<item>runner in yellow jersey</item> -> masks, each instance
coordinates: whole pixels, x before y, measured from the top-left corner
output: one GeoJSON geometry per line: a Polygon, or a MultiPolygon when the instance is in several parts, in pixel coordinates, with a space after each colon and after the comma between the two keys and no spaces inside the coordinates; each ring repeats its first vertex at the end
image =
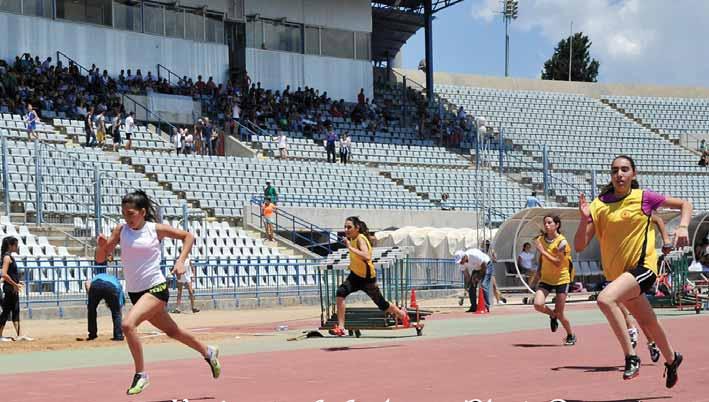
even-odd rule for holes
{"type": "Polygon", "coordinates": [[[631,157],[622,155],[615,158],[611,165],[611,182],[602,191],[598,198],[589,205],[583,193],[579,194],[579,207],[581,218],[575,237],[575,248],[578,253],[586,248],[594,236],[598,237],[604,274],[610,282],[598,296],[598,306],[606,317],[625,355],[624,379],[631,379],[639,375],[640,361],[632,347],[621,308],[618,304],[623,304],[638,321],[640,325],[651,334],[666,361],[665,366],[666,388],[674,387],[678,379],[677,370],[682,362],[682,355],[673,350],[663,329],[643,293],[652,287],[657,275],[657,258],[654,242],[654,228],[651,224],[652,212],[661,207],[681,210],[681,221],[675,233],[675,247],[685,247],[688,243],[688,228],[693,208],[689,201],[665,196],[638,187],[636,164],[631,157]]]}
{"type": "Polygon", "coordinates": [[[537,272],[534,282],[539,281],[536,292],[534,302],[535,310],[550,317],[551,332],[556,332],[560,321],[567,334],[564,345],[576,345],[576,336],[572,331],[570,323],[564,313],[567,296],[572,278],[571,273],[572,266],[571,249],[565,237],[560,233],[561,221],[559,216],[546,215],[543,219],[544,232],[536,239],[535,244],[541,258],[540,268],[537,272]],[[553,310],[546,306],[545,301],[551,290],[556,293],[555,306],[553,310]]]}
{"type": "Polygon", "coordinates": [[[410,327],[410,321],[407,312],[390,303],[385,299],[376,283],[376,272],[372,260],[372,247],[368,237],[369,233],[366,223],[355,217],[348,217],[345,222],[345,244],[349,250],[350,267],[350,273],[347,278],[339,287],[336,292],[338,324],[331,331],[332,335],[345,336],[345,299],[349,294],[362,290],[369,296],[379,309],[399,318],[406,328],[410,327]]]}

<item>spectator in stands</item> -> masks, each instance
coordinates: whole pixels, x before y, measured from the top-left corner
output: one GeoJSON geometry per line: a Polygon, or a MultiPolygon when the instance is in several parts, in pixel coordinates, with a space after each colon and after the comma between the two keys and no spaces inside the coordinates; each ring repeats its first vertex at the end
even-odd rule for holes
{"type": "Polygon", "coordinates": [[[340,139],[339,146],[340,162],[346,165],[350,157],[351,144],[351,140],[349,134],[346,130],[340,139]]]}
{"type": "Polygon", "coordinates": [[[132,147],[132,136],[135,129],[135,125],[134,118],[135,114],[134,112],[130,112],[124,123],[126,139],[127,140],[125,149],[130,150],[132,147]]]}
{"type": "Polygon", "coordinates": [[[216,141],[215,135],[214,128],[208,117],[204,117],[204,123],[202,135],[203,135],[203,144],[206,149],[203,154],[215,155],[216,141]]]}
{"type": "Polygon", "coordinates": [[[699,152],[703,154],[707,151],[706,144],[706,142],[703,138],[700,142],[698,149],[699,152]]]}
{"type": "Polygon", "coordinates": [[[277,135],[273,140],[277,142],[277,146],[279,153],[279,155],[280,159],[287,160],[288,156],[287,147],[287,137],[284,131],[278,130],[277,135]]]}
{"type": "Polygon", "coordinates": [[[441,195],[441,199],[440,204],[441,210],[446,210],[444,211],[452,210],[452,209],[449,204],[448,199],[449,201],[449,195],[448,193],[444,193],[441,195]]]}
{"type": "Polygon", "coordinates": [[[28,135],[30,140],[38,139],[38,136],[35,131],[36,131],[36,124],[39,119],[36,111],[34,111],[32,105],[29,103],[27,103],[27,108],[28,112],[25,119],[25,123],[27,128],[28,135]]]}
{"type": "Polygon", "coordinates": [[[491,275],[486,274],[489,270],[491,273],[494,269],[492,259],[480,249],[474,248],[466,250],[459,250],[454,254],[455,263],[460,266],[467,283],[468,276],[471,278],[468,290],[471,301],[471,308],[467,311],[472,312],[477,311],[477,283],[476,278],[482,278],[485,304],[486,310],[490,311],[490,298],[489,296],[491,275]],[[484,283],[487,279],[487,285],[484,283]]]}
{"type": "Polygon", "coordinates": [[[32,340],[32,338],[21,336],[20,315],[20,304],[19,295],[23,288],[23,284],[20,280],[19,270],[12,254],[18,252],[19,242],[17,238],[10,236],[3,238],[1,248],[3,289],[4,295],[0,317],[0,339],[6,340],[3,336],[3,332],[6,322],[11,319],[17,335],[17,340],[32,340]]]}
{"type": "Polygon", "coordinates": [[[190,305],[192,313],[196,313],[200,311],[199,309],[195,307],[195,298],[193,286],[194,275],[195,273],[194,267],[190,258],[185,259],[185,271],[182,275],[177,275],[177,294],[176,305],[172,312],[172,313],[181,314],[181,303],[183,286],[187,288],[190,305]]]}
{"type": "MultiPolygon", "coordinates": [[[[115,341],[122,341],[124,338],[121,326],[122,324],[122,314],[121,310],[125,303],[125,299],[122,286],[117,278],[113,275],[104,272],[94,276],[90,281],[85,281],[85,287],[88,297],[88,334],[87,341],[95,340],[98,336],[97,321],[97,307],[103,299],[111,311],[113,326],[113,336],[111,339],[115,341]]],[[[104,249],[97,248],[96,253],[95,262],[96,266],[106,264],[107,260],[107,256],[104,249]]]]}
{"type": "Polygon", "coordinates": [[[528,286],[534,290],[536,285],[536,280],[537,264],[535,254],[532,250],[531,243],[526,242],[523,244],[523,248],[517,258],[517,263],[519,268],[520,268],[524,271],[520,272],[525,274],[528,286]]]}
{"type": "Polygon", "coordinates": [[[100,146],[104,146],[106,135],[106,128],[104,112],[103,110],[100,110],[96,118],[97,128],[96,133],[97,141],[100,146]]]}
{"type": "Polygon", "coordinates": [[[331,329],[330,333],[336,336],[345,336],[345,299],[350,294],[362,290],[370,297],[380,310],[398,318],[406,329],[411,326],[410,319],[405,308],[400,309],[395,305],[390,303],[385,299],[376,283],[376,271],[372,262],[372,246],[368,238],[369,233],[366,223],[355,217],[348,217],[345,222],[345,238],[344,243],[348,250],[350,263],[349,267],[350,272],[347,278],[338,288],[336,292],[336,299],[338,324],[331,329]]]}
{"type": "Polygon", "coordinates": [[[96,145],[96,137],[94,131],[93,118],[93,114],[94,110],[91,106],[84,117],[86,142],[85,145],[87,147],[92,147],[96,145]]]}
{"type": "Polygon", "coordinates": [[[273,185],[272,187],[270,180],[266,182],[266,186],[264,189],[264,199],[268,198],[269,199],[275,204],[276,203],[278,198],[276,189],[273,185]]]}
{"type": "Polygon", "coordinates": [[[327,133],[325,141],[326,150],[327,154],[327,161],[330,163],[336,163],[335,149],[336,145],[335,145],[338,139],[337,135],[334,130],[332,123],[326,123],[327,133]]]}
{"type": "Polygon", "coordinates": [[[527,197],[526,205],[526,209],[527,208],[544,207],[541,201],[537,198],[537,194],[536,191],[532,191],[531,195],[527,197]]]}
{"type": "Polygon", "coordinates": [[[119,147],[122,142],[120,130],[121,126],[121,118],[122,116],[120,110],[115,113],[113,118],[112,125],[111,130],[112,128],[112,139],[113,145],[112,143],[113,152],[117,152],[119,147]]]}
{"type": "Polygon", "coordinates": [[[182,150],[184,141],[185,134],[184,133],[184,128],[179,128],[175,134],[174,132],[173,139],[173,144],[175,148],[176,152],[178,156],[182,150]]]}
{"type": "Polygon", "coordinates": [[[360,105],[364,105],[365,103],[366,97],[364,93],[364,89],[362,87],[357,97],[358,104],[360,105]]]}
{"type": "Polygon", "coordinates": [[[277,210],[276,205],[272,203],[270,198],[266,197],[263,204],[261,208],[261,214],[263,219],[263,223],[266,233],[267,237],[269,241],[274,241],[273,226],[275,222],[275,214],[277,210]]]}
{"type": "Polygon", "coordinates": [[[186,134],[184,142],[183,150],[183,154],[189,155],[195,152],[194,136],[191,132],[187,131],[186,130],[186,134]]]}
{"type": "Polygon", "coordinates": [[[698,165],[704,167],[709,166],[709,149],[708,151],[704,151],[700,158],[698,165]]]}

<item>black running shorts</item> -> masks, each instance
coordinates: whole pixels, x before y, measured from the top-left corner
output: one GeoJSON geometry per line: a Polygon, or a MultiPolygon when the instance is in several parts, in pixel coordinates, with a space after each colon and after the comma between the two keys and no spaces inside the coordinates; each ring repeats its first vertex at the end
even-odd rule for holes
{"type": "Polygon", "coordinates": [[[345,298],[350,294],[360,290],[364,291],[372,300],[380,310],[385,311],[389,308],[390,304],[384,298],[376,282],[376,278],[362,278],[353,273],[350,273],[346,280],[338,287],[336,296],[345,298]]]}
{"type": "Polygon", "coordinates": [[[651,270],[643,266],[638,266],[632,270],[628,271],[635,279],[640,287],[640,292],[641,294],[645,293],[652,288],[657,278],[656,274],[651,270]]]}
{"type": "Polygon", "coordinates": [[[542,282],[541,281],[538,285],[537,289],[543,289],[550,293],[553,291],[558,295],[559,294],[566,294],[569,292],[569,288],[570,284],[568,283],[557,285],[552,285],[542,282]]]}
{"type": "Polygon", "coordinates": [[[131,301],[134,306],[142,296],[148,293],[152,295],[162,301],[166,303],[169,301],[169,291],[167,283],[163,282],[163,283],[156,285],[149,289],[143,291],[137,292],[128,292],[131,301]]]}

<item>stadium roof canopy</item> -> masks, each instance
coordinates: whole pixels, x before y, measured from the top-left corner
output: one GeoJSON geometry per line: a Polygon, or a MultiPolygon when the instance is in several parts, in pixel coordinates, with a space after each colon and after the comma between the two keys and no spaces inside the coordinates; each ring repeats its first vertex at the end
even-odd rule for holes
{"type": "Polygon", "coordinates": [[[377,61],[385,61],[390,57],[394,57],[411,36],[415,34],[419,29],[425,26],[426,10],[426,3],[430,1],[431,11],[431,16],[437,12],[465,0],[372,0],[373,31],[372,36],[372,60],[377,61]]]}

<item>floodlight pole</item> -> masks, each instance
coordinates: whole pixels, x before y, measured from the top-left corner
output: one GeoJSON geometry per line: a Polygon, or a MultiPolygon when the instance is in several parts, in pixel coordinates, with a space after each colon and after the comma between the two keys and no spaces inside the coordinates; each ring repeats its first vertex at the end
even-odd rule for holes
{"type": "Polygon", "coordinates": [[[570,26],[570,31],[569,44],[570,48],[569,55],[569,70],[568,81],[572,81],[572,74],[571,76],[572,70],[572,63],[573,43],[573,21],[571,21],[570,26]]]}
{"type": "Polygon", "coordinates": [[[504,17],[505,27],[505,77],[509,77],[509,36],[508,32],[509,22],[509,17],[506,13],[504,17]]]}
{"type": "Polygon", "coordinates": [[[428,104],[428,106],[432,106],[433,102],[434,94],[433,69],[432,29],[432,25],[433,13],[432,0],[424,0],[424,18],[425,40],[425,63],[426,85],[426,93],[428,104]]]}

